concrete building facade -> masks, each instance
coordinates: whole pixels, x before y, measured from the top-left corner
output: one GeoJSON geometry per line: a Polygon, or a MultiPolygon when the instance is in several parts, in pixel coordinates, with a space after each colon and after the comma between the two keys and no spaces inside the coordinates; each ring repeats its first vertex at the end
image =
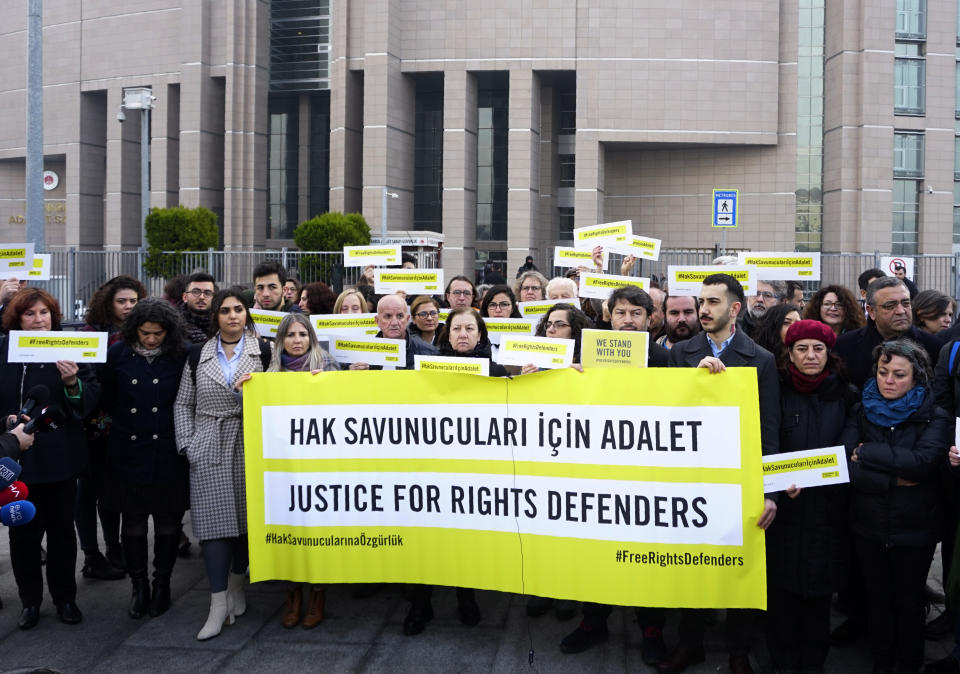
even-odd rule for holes
{"type": "MultiPolygon", "coordinates": [[[[389,229],[442,231],[444,268],[459,272],[477,269],[488,259],[514,270],[529,253],[542,263],[574,227],[631,218],[635,232],[663,239],[668,248],[712,248],[720,236],[710,223],[713,188],[740,189],[740,227],[728,233],[727,246],[767,250],[888,251],[899,254],[950,252],[960,237],[960,163],[957,159],[958,0],[736,0],[719,7],[696,0],[607,0],[587,4],[564,0],[494,0],[484,3],[409,0],[129,0],[120,5],[100,0],[45,0],[43,17],[45,168],[59,175],[59,186],[47,192],[47,244],[111,249],[140,245],[139,112],[123,125],[116,120],[126,87],[151,87],[157,102],[151,117],[150,205],[205,205],[219,214],[225,250],[291,245],[295,224],[325,210],[362,211],[376,233],[382,221],[384,189],[398,196],[387,204],[389,229]]],[[[0,238],[23,239],[27,0],[0,3],[0,42],[7,57],[0,67],[0,238]]]]}

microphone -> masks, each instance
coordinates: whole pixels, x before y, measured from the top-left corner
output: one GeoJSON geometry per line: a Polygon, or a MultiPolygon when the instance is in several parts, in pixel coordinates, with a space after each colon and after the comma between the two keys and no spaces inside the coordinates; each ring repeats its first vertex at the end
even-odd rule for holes
{"type": "Polygon", "coordinates": [[[51,404],[44,407],[36,417],[32,419],[24,425],[23,432],[29,434],[37,432],[41,433],[58,430],[65,420],[65,416],[57,405],[51,404]]]}
{"type": "Polygon", "coordinates": [[[22,467],[10,457],[4,457],[0,459],[0,490],[5,489],[11,485],[21,475],[22,467]]]}
{"type": "Polygon", "coordinates": [[[29,492],[26,484],[21,481],[17,480],[8,487],[0,492],[0,506],[6,505],[15,501],[23,500],[27,498],[29,492]]]}
{"type": "Polygon", "coordinates": [[[36,513],[36,508],[32,502],[24,500],[20,500],[8,504],[0,508],[0,522],[9,527],[15,527],[24,525],[30,522],[34,517],[36,513]]]}
{"type": "Polygon", "coordinates": [[[28,416],[35,408],[44,406],[50,397],[49,387],[39,384],[30,388],[27,393],[20,410],[17,415],[18,421],[15,423],[21,423],[25,422],[24,417],[28,416]]]}

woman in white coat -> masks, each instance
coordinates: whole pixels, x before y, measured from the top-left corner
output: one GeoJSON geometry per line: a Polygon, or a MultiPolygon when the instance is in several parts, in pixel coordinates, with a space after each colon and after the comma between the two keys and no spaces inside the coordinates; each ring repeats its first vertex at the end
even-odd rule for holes
{"type": "Polygon", "coordinates": [[[196,537],[201,541],[203,558],[212,592],[210,614],[196,638],[202,641],[218,635],[224,623],[232,624],[234,616],[242,615],[246,608],[243,582],[248,562],[242,417],[242,402],[238,381],[250,372],[263,372],[264,350],[269,363],[270,345],[259,340],[240,289],[219,291],[213,302],[211,332],[217,333],[192,353],[184,370],[175,406],[176,446],[186,455],[190,465],[191,520],[196,537]]]}

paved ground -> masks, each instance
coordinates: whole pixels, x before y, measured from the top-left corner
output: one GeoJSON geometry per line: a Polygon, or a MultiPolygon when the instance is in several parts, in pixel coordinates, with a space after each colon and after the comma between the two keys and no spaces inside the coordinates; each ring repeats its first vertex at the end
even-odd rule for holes
{"type": "MultiPolygon", "coordinates": [[[[522,597],[490,592],[477,593],[484,619],[478,627],[465,628],[457,621],[454,591],[440,588],[434,593],[435,618],[424,633],[416,637],[403,636],[401,626],[407,607],[399,586],[389,586],[368,599],[352,599],[347,585],[328,588],[327,620],[314,630],[284,629],[279,625],[283,591],[279,582],[254,585],[248,593],[248,612],[211,641],[197,642],[195,636],[206,617],[209,600],[208,586],[195,544],[191,558],[179,560],[174,576],[174,606],[165,616],[134,621],[125,615],[130,592],[129,581],[80,581],[78,603],[86,616],[79,626],[62,625],[49,601],[42,606],[40,626],[25,632],[16,629],[19,607],[6,544],[0,551],[0,593],[5,605],[0,612],[0,672],[45,667],[66,672],[261,672],[346,671],[382,672],[483,671],[511,672],[652,671],[640,661],[640,635],[632,610],[618,609],[611,616],[611,641],[578,656],[561,655],[557,647],[561,637],[576,626],[576,620],[560,623],[551,615],[534,620],[526,619],[522,597]],[[527,666],[529,650],[534,649],[533,667],[527,666]]],[[[864,643],[854,648],[831,651],[827,672],[869,672],[869,663],[864,643]]],[[[688,671],[698,674],[728,670],[722,647],[722,614],[718,613],[718,623],[708,631],[708,662],[688,671]]],[[[927,643],[927,659],[942,658],[952,644],[949,640],[927,643]]],[[[766,657],[759,635],[753,657],[758,670],[765,669],[766,657]]],[[[675,642],[676,616],[670,615],[667,632],[668,642],[675,642]]],[[[939,572],[939,560],[931,575],[931,586],[939,572]]]]}

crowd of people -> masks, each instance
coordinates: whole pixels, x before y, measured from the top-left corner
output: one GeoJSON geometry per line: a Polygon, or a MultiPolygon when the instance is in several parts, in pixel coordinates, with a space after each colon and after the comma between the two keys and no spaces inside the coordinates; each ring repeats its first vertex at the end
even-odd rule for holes
{"type": "MultiPolygon", "coordinates": [[[[868,637],[875,672],[919,672],[924,666],[924,638],[955,635],[958,644],[949,658],[925,666],[932,672],[960,672],[960,595],[948,591],[943,615],[925,625],[928,572],[939,543],[947,589],[960,585],[959,501],[952,472],[960,468],[953,421],[960,413],[960,335],[954,298],[871,268],[859,276],[857,288],[765,280],[751,297],[722,266],[704,280],[699,296],[671,295],[669,287],[615,289],[605,301],[578,298],[577,269],[548,280],[528,258],[511,285],[500,278],[479,287],[466,275],[449,278],[442,296],[376,295],[370,271],[338,295],[321,281],[302,285],[275,261],[258,264],[248,287],[218,288],[215,277],[203,271],[168,282],[164,297],[149,297],[142,283],[125,275],[111,279],[93,294],[83,328],[110,334],[106,363],[8,363],[7,347],[0,345],[0,413],[20,411],[31,388],[42,384],[67,415],[56,430],[32,437],[10,416],[0,451],[19,460],[37,516],[28,524],[10,529],[11,561],[21,602],[20,629],[36,627],[43,598],[43,571],[60,620],[71,625],[83,620],[76,599],[77,539],[84,556],[82,575],[97,580],[131,579],[130,619],[162,615],[171,605],[170,581],[178,555],[189,554],[190,542],[181,526],[187,508],[210,582],[210,611],[196,638],[211,639],[246,610],[245,586],[248,558],[242,418],[242,386],[256,372],[313,372],[380,367],[362,362],[339,364],[321,346],[307,315],[376,313],[378,337],[406,340],[406,362],[396,367],[412,369],[416,353],[490,359],[489,376],[523,376],[539,368],[498,365],[483,318],[519,317],[519,302],[555,301],[536,326],[536,335],[574,340],[574,368],[580,370],[580,340],[584,328],[649,332],[648,367],[699,367],[721,378],[726,367],[755,367],[763,455],[844,445],[849,461],[850,483],[767,494],[757,526],[766,530],[768,611],[726,610],[725,639],[731,672],[753,672],[748,654],[755,629],[762,623],[776,672],[822,672],[830,649],[868,637]],[[287,312],[272,341],[257,336],[250,308],[287,312]],[[831,632],[830,611],[836,594],[848,619],[831,632]],[[153,517],[153,572],[149,573],[148,532],[153,517]],[[97,521],[107,550],[99,551],[97,521]]],[[[637,607],[644,661],[664,674],[676,673],[704,660],[704,634],[710,611],[681,609],[678,643],[669,648],[664,640],[665,608],[637,607]]],[[[0,285],[2,331],[60,330],[63,316],[54,296],[11,278],[0,285]]],[[[553,612],[559,620],[582,619],[558,646],[565,653],[580,653],[607,639],[609,606],[529,596],[525,610],[532,619],[553,612]]],[[[324,620],[325,588],[286,583],[282,626],[314,628],[324,620]]],[[[430,586],[410,586],[404,634],[420,634],[434,616],[430,586]]],[[[467,627],[479,623],[482,611],[472,588],[456,588],[459,619],[467,627]]],[[[619,271],[631,274],[636,260],[628,255],[619,271]]]]}

